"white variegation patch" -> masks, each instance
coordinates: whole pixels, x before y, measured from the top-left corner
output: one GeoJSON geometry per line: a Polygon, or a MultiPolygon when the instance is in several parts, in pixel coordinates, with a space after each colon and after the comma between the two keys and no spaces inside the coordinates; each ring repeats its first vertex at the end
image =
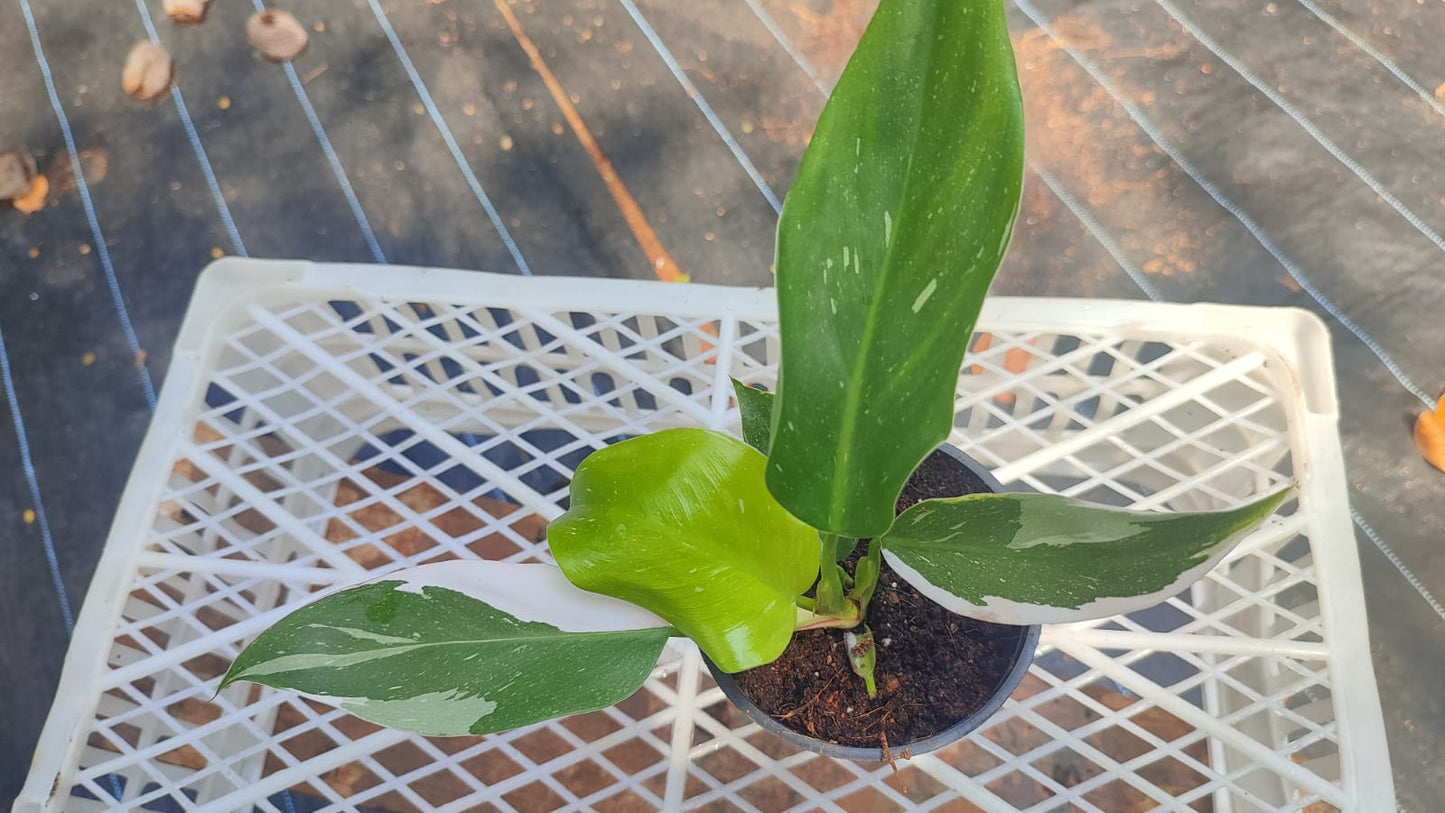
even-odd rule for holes
{"type": "MultiPolygon", "coordinates": [[[[416,650],[435,645],[428,643],[409,643],[405,645],[367,649],[346,653],[303,653],[278,656],[258,663],[246,669],[246,679],[257,679],[273,675],[310,669],[338,669],[355,667],[374,661],[382,660],[403,654],[410,650],[416,650]]],[[[323,625],[311,625],[320,629],[323,625]]]]}
{"type": "Polygon", "coordinates": [[[378,582],[400,581],[397,590],[421,594],[427,586],[449,589],[478,600],[521,620],[546,623],[568,632],[603,632],[668,627],[667,622],[647,610],[627,602],[576,588],[557,566],[543,563],[514,563],[477,560],[457,560],[427,564],[391,573],[374,580],[378,582]]]}
{"type": "Polygon", "coordinates": [[[496,711],[498,703],[479,696],[469,696],[457,691],[427,693],[409,697],[382,700],[360,697],[341,697],[290,689],[295,694],[319,703],[337,707],[368,721],[426,736],[466,736],[471,734],[470,727],[476,721],[496,711]]]}
{"type": "Polygon", "coordinates": [[[385,700],[362,698],[332,698],[328,701],[364,719],[383,725],[431,736],[446,736],[455,733],[458,720],[476,721],[496,711],[497,703],[480,696],[469,696],[454,692],[437,692],[399,699],[385,700]]]}
{"type": "Polygon", "coordinates": [[[451,560],[396,572],[312,601],[260,635],[236,658],[221,685],[241,679],[292,690],[379,724],[432,736],[452,736],[490,733],[611,705],[632,694],[645,680],[672,631],[661,619],[629,603],[579,590],[553,565],[451,560]]]}
{"type": "Polygon", "coordinates": [[[929,599],[952,612],[986,622],[1019,625],[1071,623],[1135,612],[1155,605],[1179,593],[1211,571],[1234,546],[1232,542],[1224,545],[1206,560],[1184,572],[1166,588],[1142,595],[1123,597],[1102,597],[1075,608],[1060,607],[1023,603],[999,597],[987,597],[982,604],[975,604],[931,583],[919,572],[905,563],[894,553],[884,550],[882,555],[895,572],[929,599]]]}
{"type": "Polygon", "coordinates": [[[1060,522],[1056,511],[1044,510],[1035,502],[1024,501],[1019,503],[1021,513],[1017,533],[1007,546],[1011,550],[1022,550],[1039,546],[1066,546],[1112,542],[1138,533],[1143,527],[1138,519],[1149,515],[1141,512],[1137,515],[1123,511],[1101,511],[1091,514],[1089,524],[1083,528],[1072,522],[1060,522]]]}

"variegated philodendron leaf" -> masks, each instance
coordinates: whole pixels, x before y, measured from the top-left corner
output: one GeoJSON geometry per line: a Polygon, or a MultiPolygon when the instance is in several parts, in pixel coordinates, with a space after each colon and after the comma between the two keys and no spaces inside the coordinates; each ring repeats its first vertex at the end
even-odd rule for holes
{"type": "Polygon", "coordinates": [[[1097,506],[1050,494],[982,494],[922,501],[904,512],[881,540],[885,557],[894,570],[935,602],[956,613],[988,621],[1013,624],[1064,623],[1127,613],[1157,604],[1206,575],[1243,536],[1271,514],[1289,493],[1289,488],[1236,509],[1198,513],[1149,513],[1097,506]]]}
{"type": "Polygon", "coordinates": [[[571,508],[548,527],[548,541],[560,567],[577,586],[633,602],[658,614],[696,642],[720,668],[732,673],[775,660],[790,640],[797,621],[796,599],[811,585],[819,570],[820,543],[816,531],[787,513],[768,492],[764,480],[765,457],[756,450],[729,436],[704,429],[670,429],[628,440],[593,453],[578,466],[571,487],[571,508]]]}
{"type": "Polygon", "coordinates": [[[324,597],[300,609],[265,631],[237,657],[220,685],[246,680],[296,691],[382,725],[431,736],[472,735],[502,731],[556,717],[602,708],[626,698],[645,682],[672,630],[660,619],[634,605],[577,589],[552,565],[453,560],[416,567],[324,597]]]}
{"type": "Polygon", "coordinates": [[[896,499],[913,470],[948,435],[953,425],[955,392],[961,361],[988,287],[1005,251],[1019,205],[1024,164],[1024,117],[1004,5],[1000,0],[883,0],[819,119],[787,196],[778,224],[776,271],[781,350],[767,479],[771,491],[790,512],[822,531],[853,538],[876,537],[893,523],[896,499]]]}
{"type": "Polygon", "coordinates": [[[744,440],[764,455],[768,454],[771,441],[771,424],[774,396],[770,393],[745,385],[736,379],[732,379],[732,385],[739,405],[740,419],[744,440]]]}

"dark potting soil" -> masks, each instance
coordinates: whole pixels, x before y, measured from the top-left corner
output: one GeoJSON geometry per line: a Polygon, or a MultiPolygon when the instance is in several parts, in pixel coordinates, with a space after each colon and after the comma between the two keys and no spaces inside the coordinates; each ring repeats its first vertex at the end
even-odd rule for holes
{"type": "MultiPolygon", "coordinates": [[[[868,698],[863,681],[851,671],[841,629],[798,631],[781,657],[767,665],[732,675],[741,690],[764,711],[789,728],[812,737],[845,746],[889,748],[897,756],[906,745],[941,732],[983,706],[1010,669],[1023,628],[982,622],[956,615],[935,604],[894,573],[885,562],[866,620],[875,637],[877,698],[868,698]]],[[[924,499],[988,491],[986,485],[956,462],[935,451],[914,474],[897,502],[899,512],[924,499]]],[[[862,542],[847,561],[849,572],[867,546],[862,542]]]]}

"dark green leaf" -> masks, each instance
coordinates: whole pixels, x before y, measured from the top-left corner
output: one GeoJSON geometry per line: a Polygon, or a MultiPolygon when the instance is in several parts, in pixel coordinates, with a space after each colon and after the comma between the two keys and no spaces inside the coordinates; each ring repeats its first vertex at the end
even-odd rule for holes
{"type": "Polygon", "coordinates": [[[1179,592],[1213,568],[1241,537],[1271,514],[1288,494],[1288,489],[1235,509],[1195,513],[1148,513],[1096,506],[1049,494],[981,494],[923,501],[908,509],[882,539],[884,554],[893,569],[932,600],[957,613],[984,620],[1016,624],[1061,623],[1109,616],[1149,607],[1179,592]]]}
{"type": "Polygon", "coordinates": [[[628,440],[591,454],[575,471],[569,510],[549,526],[548,537],[554,556],[570,580],[579,587],[624,599],[655,612],[693,640],[725,671],[739,671],[771,661],[785,649],[798,618],[794,600],[817,578],[820,549],[817,533],[784,510],[769,493],[763,479],[765,459],[758,451],[729,436],[700,429],[673,429],[628,440]]]}
{"type": "Polygon", "coordinates": [[[731,379],[738,403],[744,440],[755,449],[765,455],[769,453],[773,398],[772,394],[746,385],[736,379],[731,379]]]}
{"type": "Polygon", "coordinates": [[[767,480],[775,497],[796,516],[825,531],[862,539],[885,532],[894,517],[894,501],[912,470],[949,432],[957,373],[981,303],[1006,247],[1018,206],[1023,168],[1023,111],[1003,10],[999,0],[884,0],[830,98],[788,194],[778,229],[777,274],[782,353],[767,480]]]}
{"type": "Polygon", "coordinates": [[[671,632],[665,623],[640,608],[577,589],[552,565],[457,561],[422,566],[321,598],[291,614],[261,634],[235,659],[221,686],[242,679],[291,690],[325,701],[372,722],[431,736],[474,735],[511,729],[551,718],[606,707],[631,695],[646,680],[671,632]]]}

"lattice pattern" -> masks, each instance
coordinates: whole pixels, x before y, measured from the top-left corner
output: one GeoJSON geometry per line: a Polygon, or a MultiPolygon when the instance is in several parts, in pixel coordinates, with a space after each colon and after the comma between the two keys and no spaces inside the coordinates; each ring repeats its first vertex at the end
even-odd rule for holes
{"type": "MultiPolygon", "coordinates": [[[[644,689],[612,709],[485,738],[427,739],[382,730],[318,703],[245,684],[214,695],[216,680],[246,641],[313,591],[404,566],[462,556],[525,561],[545,558],[544,526],[562,510],[573,467],[592,450],[623,437],[677,424],[737,428],[726,375],[770,386],[776,379],[777,332],[762,296],[719,289],[704,316],[596,306],[582,290],[566,308],[516,301],[462,304],[436,296],[338,298],[299,286],[227,302],[203,356],[212,360],[202,380],[168,382],[167,399],[183,399],[184,425],[152,428],[169,439],[169,466],[136,473],[126,500],[146,500],[151,523],[135,547],[134,565],[90,712],[75,721],[78,756],[59,770],[55,805],[62,809],[459,810],[655,810],[663,807],[758,810],[1178,809],[1338,809],[1347,797],[1329,668],[1334,652],[1320,610],[1317,533],[1295,501],[1190,592],[1133,616],[1049,629],[1031,674],[998,716],[964,742],[897,766],[838,762],[800,752],[763,733],[722,699],[690,644],[674,644],[644,689]]],[[[1294,395],[1281,390],[1277,359],[1247,339],[1168,338],[1169,325],[1041,332],[994,321],[977,338],[961,376],[954,439],[1015,487],[1063,492],[1115,504],[1177,509],[1227,506],[1298,476],[1289,428],[1294,395]]]]}

